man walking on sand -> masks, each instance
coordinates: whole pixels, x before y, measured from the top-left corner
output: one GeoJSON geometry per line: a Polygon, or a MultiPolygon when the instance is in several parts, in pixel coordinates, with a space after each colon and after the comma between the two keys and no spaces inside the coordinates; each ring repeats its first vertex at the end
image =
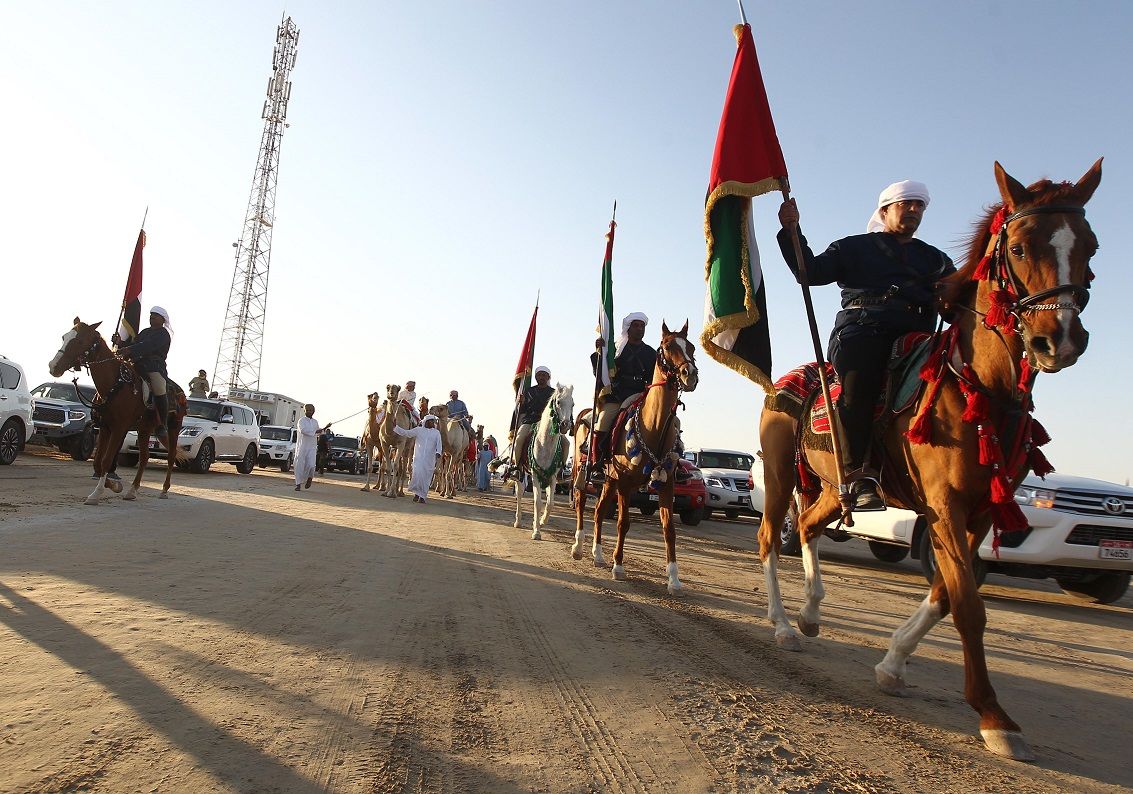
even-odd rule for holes
{"type": "Polygon", "coordinates": [[[412,472],[409,488],[414,495],[414,503],[425,503],[435,468],[442,454],[442,441],[440,433],[436,428],[437,417],[432,414],[427,414],[422,419],[422,425],[407,430],[397,426],[393,428],[396,434],[414,439],[412,472]]]}
{"type": "Polygon", "coordinates": [[[299,419],[297,424],[298,438],[294,461],[295,491],[300,491],[302,487],[310,488],[312,483],[315,469],[317,442],[318,437],[324,433],[325,428],[320,429],[317,421],[313,417],[316,407],[312,404],[306,404],[304,408],[305,415],[299,419]]]}

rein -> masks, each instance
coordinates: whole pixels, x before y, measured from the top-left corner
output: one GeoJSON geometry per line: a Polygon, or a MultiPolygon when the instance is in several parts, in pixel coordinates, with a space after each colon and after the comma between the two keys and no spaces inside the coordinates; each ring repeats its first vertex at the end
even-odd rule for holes
{"type": "Polygon", "coordinates": [[[528,451],[528,461],[530,468],[543,488],[549,487],[552,483],[564,464],[563,447],[560,438],[560,418],[558,414],[556,401],[552,398],[549,402],[549,419],[551,435],[556,439],[554,455],[548,466],[544,467],[539,464],[535,452],[535,438],[538,428],[533,432],[528,451]]]}

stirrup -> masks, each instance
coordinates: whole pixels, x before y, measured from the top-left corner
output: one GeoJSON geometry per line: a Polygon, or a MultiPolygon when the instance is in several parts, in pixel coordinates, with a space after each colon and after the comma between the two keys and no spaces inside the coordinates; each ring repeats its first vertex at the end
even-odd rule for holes
{"type": "Polygon", "coordinates": [[[880,493],[880,486],[877,474],[868,468],[863,467],[850,472],[847,476],[847,481],[852,499],[852,511],[857,512],[880,512],[886,510],[886,505],[880,493]]]}

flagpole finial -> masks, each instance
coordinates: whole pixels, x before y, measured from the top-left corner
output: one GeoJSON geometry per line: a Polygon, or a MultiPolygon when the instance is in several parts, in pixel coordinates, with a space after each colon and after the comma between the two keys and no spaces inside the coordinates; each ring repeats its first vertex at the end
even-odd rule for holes
{"type": "Polygon", "coordinates": [[[148,208],[148,204],[143,215],[143,219],[141,225],[141,229],[145,230],[144,229],[144,227],[148,214],[149,206],[148,208]]]}

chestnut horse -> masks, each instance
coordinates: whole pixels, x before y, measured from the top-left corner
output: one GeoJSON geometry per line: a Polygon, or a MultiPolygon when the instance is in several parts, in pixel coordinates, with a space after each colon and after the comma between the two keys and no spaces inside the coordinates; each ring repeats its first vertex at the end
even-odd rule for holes
{"type": "MultiPolygon", "coordinates": [[[[616,439],[611,461],[606,465],[606,479],[593,513],[594,529],[592,556],[596,566],[605,567],[602,551],[602,520],[616,497],[618,507],[617,536],[612,573],[614,580],[626,579],[623,563],[624,543],[630,525],[629,500],[651,474],[657,487],[660,521],[665,545],[667,585],[668,592],[675,595],[681,588],[676,560],[676,533],[672,522],[673,490],[676,450],[680,425],[676,413],[682,391],[694,391],[698,382],[698,372],[694,357],[695,347],[687,338],[688,326],[687,320],[683,328],[673,333],[662,322],[662,334],[652,380],[633,419],[633,434],[616,428],[611,437],[616,439]]],[[[590,409],[581,414],[575,425],[575,455],[573,465],[573,482],[576,534],[571,553],[576,561],[582,557],[587,483],[583,482],[585,454],[581,451],[590,429],[590,409]]]]}
{"type": "MultiPolygon", "coordinates": [[[[950,612],[963,645],[966,700],[980,716],[980,732],[989,751],[1023,761],[1035,757],[1021,730],[1000,705],[988,677],[983,638],[987,615],[973,575],[972,558],[995,521],[1000,528],[1012,524],[1012,492],[1033,463],[1043,467],[1032,446],[1029,393],[1037,372],[1054,373],[1077,362],[1089,339],[1079,316],[1088,299],[1089,261],[1098,243],[1084,216],[1084,207],[1101,181],[1101,159],[1077,183],[1056,184],[1044,179],[1026,188],[995,163],[995,172],[1002,203],[992,207],[976,228],[965,265],[944,281],[940,309],[955,318],[951,329],[935,341],[953,340],[921,374],[928,380],[913,410],[891,418],[875,439],[884,460],[883,480],[889,504],[915,510],[925,516],[939,568],[930,592],[914,614],[893,633],[886,657],[874,668],[878,686],[887,695],[904,692],[907,659],[930,629],[950,612]],[[1018,455],[1003,454],[1007,449],[1020,450],[1018,455]]],[[[799,636],[786,618],[777,580],[780,532],[796,483],[796,419],[768,404],[761,417],[760,434],[765,466],[765,511],[759,528],[759,551],[766,579],[768,611],[778,645],[793,651],[802,647],[799,636]]],[[[797,624],[804,635],[818,636],[823,592],[817,545],[824,528],[840,514],[832,454],[804,442],[802,453],[807,468],[822,480],[821,493],[798,517],[805,575],[804,599],[797,624]]],[[[809,424],[809,413],[797,420],[809,424]]]]}
{"type": "MultiPolygon", "coordinates": [[[[63,336],[61,347],[48,366],[51,376],[58,378],[69,368],[87,367],[97,389],[98,402],[94,405],[100,418],[100,430],[93,459],[94,472],[99,478],[95,488],[85,501],[86,505],[97,505],[108,489],[115,493],[121,492],[122,486],[119,482],[106,479],[128,431],[136,427],[139,456],[135,478],[122,498],[128,500],[135,500],[149,457],[149,438],[156,425],[154,413],[147,409],[143,397],[142,378],[134,370],[131,364],[111,349],[97,330],[100,321],[88,326],[76,317],[73,328],[63,336]]],[[[168,442],[167,471],[160,498],[166,500],[177,453],[176,445],[185,411],[174,384],[169,382],[169,395],[168,442]]]]}

